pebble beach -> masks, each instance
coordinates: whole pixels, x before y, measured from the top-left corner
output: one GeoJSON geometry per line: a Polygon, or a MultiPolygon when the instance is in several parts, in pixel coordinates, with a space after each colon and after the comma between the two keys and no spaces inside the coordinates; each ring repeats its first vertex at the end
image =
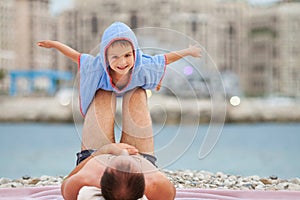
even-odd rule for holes
{"type": "MultiPolygon", "coordinates": [[[[268,177],[261,177],[256,175],[250,176],[229,175],[221,172],[213,173],[205,171],[179,170],[174,171],[164,170],[163,171],[176,188],[191,188],[214,189],[247,190],[270,190],[274,191],[279,190],[300,191],[300,178],[297,177],[288,179],[282,179],[276,175],[268,177]]],[[[78,115],[73,115],[71,106],[62,106],[54,98],[17,98],[11,99],[1,98],[0,103],[3,110],[0,114],[0,122],[26,122],[30,121],[53,122],[74,122],[74,118],[78,115]],[[45,110],[45,107],[51,108],[45,110]]],[[[280,106],[269,103],[262,103],[262,101],[254,100],[246,100],[238,107],[227,106],[225,122],[257,122],[261,121],[268,122],[300,122],[300,107],[298,103],[286,104],[280,106]]],[[[150,101],[149,106],[152,107],[151,112],[153,115],[153,121],[161,122],[161,111],[167,112],[167,116],[179,116],[183,113],[188,112],[190,116],[198,116],[199,111],[201,114],[200,122],[206,123],[211,118],[210,113],[210,103],[205,101],[198,102],[198,110],[194,108],[192,103],[187,100],[179,111],[174,108],[178,107],[173,98],[165,98],[155,97],[150,101]],[[156,105],[161,105],[163,101],[163,109],[158,109],[156,105]]],[[[0,178],[0,188],[35,187],[54,185],[60,185],[65,176],[49,176],[45,175],[40,177],[23,176],[18,179],[0,178]]],[[[170,117],[166,119],[166,123],[177,124],[179,118],[170,117]]]]}
{"type": "MultiPolygon", "coordinates": [[[[278,178],[277,176],[263,177],[256,176],[256,175],[244,177],[225,174],[221,172],[213,173],[205,171],[177,170],[178,171],[163,170],[163,171],[176,188],[190,188],[213,189],[219,189],[242,190],[267,190],[276,191],[283,190],[296,191],[300,191],[300,178],[282,179],[278,178]]],[[[65,177],[63,176],[45,176],[37,177],[24,176],[18,179],[0,178],[0,188],[34,187],[56,185],[60,185],[65,177]]]]}

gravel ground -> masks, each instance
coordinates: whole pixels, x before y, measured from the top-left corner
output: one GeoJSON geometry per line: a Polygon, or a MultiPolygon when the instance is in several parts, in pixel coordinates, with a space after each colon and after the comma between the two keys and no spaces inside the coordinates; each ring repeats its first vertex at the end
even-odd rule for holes
{"type": "MultiPolygon", "coordinates": [[[[300,178],[282,179],[275,176],[267,177],[260,177],[255,175],[246,177],[230,175],[225,174],[221,172],[214,173],[203,171],[198,171],[182,170],[176,171],[164,170],[164,172],[176,188],[187,188],[220,189],[243,190],[289,190],[300,191],[300,178]]],[[[43,186],[56,185],[60,185],[64,177],[62,176],[52,177],[54,176],[46,176],[36,177],[24,176],[19,179],[0,178],[0,188],[32,187],[43,186]]]]}

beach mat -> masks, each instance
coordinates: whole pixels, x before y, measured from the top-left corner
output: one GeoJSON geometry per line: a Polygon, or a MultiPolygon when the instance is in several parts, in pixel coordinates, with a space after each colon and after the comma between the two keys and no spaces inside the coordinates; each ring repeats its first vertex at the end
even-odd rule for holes
{"type": "MultiPolygon", "coordinates": [[[[242,190],[232,190],[210,189],[177,189],[176,200],[196,200],[194,199],[203,200],[239,200],[237,199],[246,200],[300,200],[300,191],[264,191],[242,190]]],[[[35,187],[13,188],[0,188],[0,200],[63,200],[60,190],[60,186],[45,186],[43,187],[35,187]]]]}
{"type": "Polygon", "coordinates": [[[13,188],[1,188],[0,191],[0,200],[50,200],[63,200],[60,189],[60,185],[56,185],[58,186],[49,186],[33,187],[13,188]]]}

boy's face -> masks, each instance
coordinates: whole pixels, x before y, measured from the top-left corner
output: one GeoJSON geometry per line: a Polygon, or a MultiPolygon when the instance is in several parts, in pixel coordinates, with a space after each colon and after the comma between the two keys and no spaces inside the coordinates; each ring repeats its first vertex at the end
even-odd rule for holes
{"type": "Polygon", "coordinates": [[[114,71],[119,74],[124,75],[128,73],[130,69],[132,69],[134,65],[134,53],[132,48],[131,45],[124,45],[117,44],[110,46],[107,50],[107,57],[110,68],[114,71]]]}

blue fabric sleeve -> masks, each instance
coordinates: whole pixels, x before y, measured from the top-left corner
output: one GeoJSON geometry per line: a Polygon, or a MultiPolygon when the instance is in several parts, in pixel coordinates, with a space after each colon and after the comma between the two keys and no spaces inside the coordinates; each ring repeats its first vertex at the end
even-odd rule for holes
{"type": "Polygon", "coordinates": [[[141,69],[142,67],[142,71],[144,71],[142,78],[143,78],[147,81],[143,81],[146,83],[142,86],[144,89],[153,89],[157,87],[159,85],[163,78],[165,73],[166,67],[166,60],[164,55],[154,55],[156,56],[143,55],[142,64],[141,69]]]}
{"type": "Polygon", "coordinates": [[[82,115],[85,115],[87,111],[89,106],[93,99],[96,92],[97,91],[99,82],[104,73],[104,69],[101,65],[101,63],[99,57],[95,57],[88,54],[81,54],[79,64],[80,78],[79,85],[79,89],[80,107],[82,115]]]}

